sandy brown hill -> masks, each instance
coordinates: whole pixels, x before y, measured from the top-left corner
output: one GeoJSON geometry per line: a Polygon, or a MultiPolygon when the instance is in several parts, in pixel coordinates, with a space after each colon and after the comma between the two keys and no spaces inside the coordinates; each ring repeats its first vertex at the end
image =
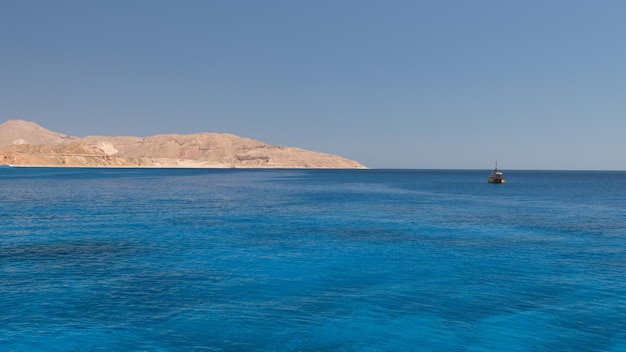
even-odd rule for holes
{"type": "Polygon", "coordinates": [[[134,137],[120,137],[90,136],[82,138],[73,137],[49,131],[33,123],[24,121],[8,121],[0,126],[0,147],[0,163],[8,163],[17,165],[66,166],[121,166],[144,167],[209,167],[232,168],[365,168],[360,163],[334,155],[315,152],[292,147],[272,146],[260,141],[229,134],[211,133],[201,133],[186,135],[171,134],[151,136],[146,138],[134,137]],[[17,141],[39,141],[26,143],[14,143],[17,141]]]}
{"type": "Polygon", "coordinates": [[[63,134],[50,131],[32,122],[20,120],[9,120],[0,125],[0,147],[4,146],[26,144],[58,145],[59,144],[78,139],[74,137],[63,134]]]}

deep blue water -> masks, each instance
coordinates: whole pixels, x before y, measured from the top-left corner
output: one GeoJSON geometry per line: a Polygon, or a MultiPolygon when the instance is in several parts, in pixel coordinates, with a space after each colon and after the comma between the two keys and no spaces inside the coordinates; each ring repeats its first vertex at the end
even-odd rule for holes
{"type": "Polygon", "coordinates": [[[61,169],[9,168],[0,171],[0,351],[50,350],[255,351],[626,351],[626,172],[505,171],[506,185],[487,184],[488,171],[352,170],[61,169]]]}

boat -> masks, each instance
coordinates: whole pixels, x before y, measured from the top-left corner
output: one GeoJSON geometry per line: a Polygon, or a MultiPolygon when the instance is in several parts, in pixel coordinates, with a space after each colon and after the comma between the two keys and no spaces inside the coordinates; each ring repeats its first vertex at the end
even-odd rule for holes
{"type": "Polygon", "coordinates": [[[505,179],[502,172],[499,171],[496,161],[496,165],[495,168],[489,176],[488,179],[488,183],[495,183],[500,184],[505,183],[505,179]]]}

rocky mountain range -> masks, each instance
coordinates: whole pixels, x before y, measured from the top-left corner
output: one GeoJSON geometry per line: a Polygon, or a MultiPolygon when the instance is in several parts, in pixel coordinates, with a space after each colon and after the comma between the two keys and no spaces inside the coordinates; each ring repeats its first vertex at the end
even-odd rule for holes
{"type": "Polygon", "coordinates": [[[145,138],[125,136],[121,137],[89,136],[81,138],[50,131],[32,122],[20,120],[9,120],[0,125],[0,164],[8,164],[16,166],[49,166],[94,167],[179,167],[202,168],[366,168],[362,164],[334,155],[310,151],[294,147],[272,146],[260,141],[229,134],[217,133],[200,133],[185,135],[173,134],[157,135],[145,138]]]}

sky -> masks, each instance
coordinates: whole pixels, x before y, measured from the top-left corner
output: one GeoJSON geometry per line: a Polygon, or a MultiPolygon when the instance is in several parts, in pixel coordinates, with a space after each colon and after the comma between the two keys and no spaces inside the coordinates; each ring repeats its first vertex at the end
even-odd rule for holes
{"type": "Polygon", "coordinates": [[[0,0],[0,122],[11,119],[31,120],[48,129],[80,137],[88,135],[119,135],[148,136],[156,134],[210,132],[231,133],[277,145],[292,146],[338,155],[358,161],[371,168],[443,169],[491,169],[497,159],[500,169],[626,170],[626,1],[530,0],[525,1],[491,0],[300,0],[196,0],[105,0],[0,0]]]}

